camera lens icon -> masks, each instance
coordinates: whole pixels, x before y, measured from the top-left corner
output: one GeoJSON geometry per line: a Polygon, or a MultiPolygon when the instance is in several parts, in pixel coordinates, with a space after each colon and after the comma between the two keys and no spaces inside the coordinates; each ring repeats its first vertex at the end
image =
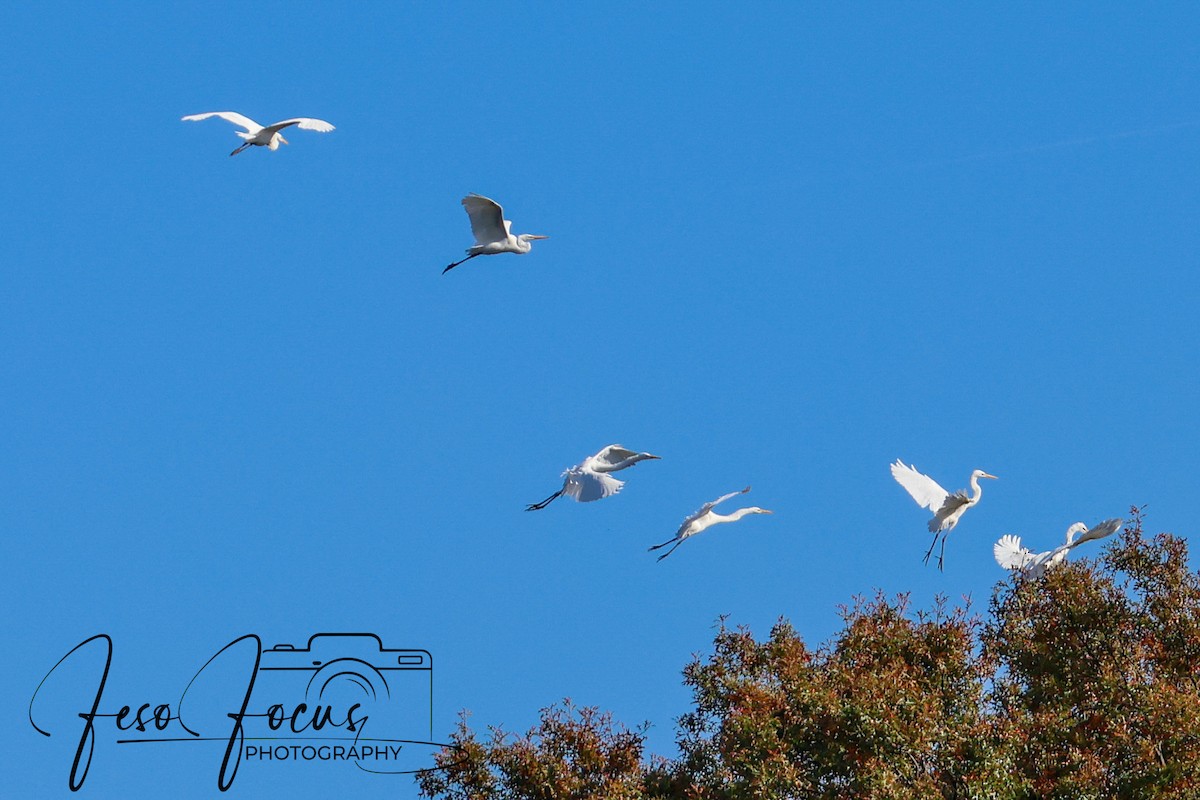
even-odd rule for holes
{"type": "Polygon", "coordinates": [[[346,700],[352,700],[366,706],[370,706],[391,700],[391,689],[383,673],[367,662],[353,658],[340,658],[324,664],[311,675],[305,688],[305,699],[309,702],[344,705],[346,700]]]}
{"type": "Polygon", "coordinates": [[[303,702],[310,710],[319,705],[325,709],[334,709],[335,715],[343,715],[356,706],[358,718],[366,718],[370,736],[428,742],[432,737],[432,666],[430,654],[426,650],[384,648],[378,635],[362,633],[322,633],[311,637],[303,649],[285,643],[262,651],[254,693],[254,705],[261,708],[277,704],[289,709],[303,702]]]}

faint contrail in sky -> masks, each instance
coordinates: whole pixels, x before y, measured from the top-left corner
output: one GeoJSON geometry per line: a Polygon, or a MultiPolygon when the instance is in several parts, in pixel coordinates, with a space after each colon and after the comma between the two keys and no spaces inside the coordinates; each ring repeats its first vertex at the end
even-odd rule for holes
{"type": "Polygon", "coordinates": [[[1200,120],[1188,121],[1093,136],[1079,137],[1018,148],[980,153],[954,158],[924,162],[903,166],[902,169],[921,169],[939,166],[945,166],[1010,157],[1088,144],[1156,134],[1191,127],[1200,126],[1200,120]]]}

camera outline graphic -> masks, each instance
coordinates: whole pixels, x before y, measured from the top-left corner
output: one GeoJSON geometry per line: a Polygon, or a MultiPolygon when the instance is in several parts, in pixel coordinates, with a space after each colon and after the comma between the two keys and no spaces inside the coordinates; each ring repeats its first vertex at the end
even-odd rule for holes
{"type": "Polygon", "coordinates": [[[427,650],[412,648],[386,648],[378,635],[371,633],[320,632],[311,635],[303,648],[285,642],[262,650],[251,701],[260,706],[279,703],[290,710],[302,702],[311,708],[340,700],[344,703],[357,701],[367,713],[368,737],[383,740],[418,742],[431,742],[433,729],[432,656],[427,650]]]}

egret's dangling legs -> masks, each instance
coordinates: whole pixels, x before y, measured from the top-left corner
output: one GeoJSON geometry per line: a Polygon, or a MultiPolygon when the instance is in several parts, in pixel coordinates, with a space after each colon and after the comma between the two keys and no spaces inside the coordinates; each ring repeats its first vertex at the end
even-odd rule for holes
{"type": "Polygon", "coordinates": [[[538,503],[528,505],[525,510],[527,511],[538,510],[543,508],[555,499],[563,494],[563,490],[560,490],[550,496],[544,500],[538,503]]]}
{"type": "Polygon", "coordinates": [[[470,255],[463,259],[457,262],[455,262],[449,265],[444,269],[442,274],[444,274],[451,269],[481,254],[475,253],[470,255]]]}
{"type": "MultiPolygon", "coordinates": [[[[930,547],[924,557],[923,563],[927,564],[938,541],[941,531],[935,532],[933,540],[930,547]]],[[[944,536],[943,538],[943,551],[944,549],[944,536]]]]}
{"type": "Polygon", "coordinates": [[[673,540],[676,543],[665,553],[658,557],[657,561],[661,561],[671,554],[677,547],[681,545],[684,539],[679,539],[677,540],[673,539],[659,545],[653,546],[647,549],[651,551],[658,549],[672,543],[673,540]]]}

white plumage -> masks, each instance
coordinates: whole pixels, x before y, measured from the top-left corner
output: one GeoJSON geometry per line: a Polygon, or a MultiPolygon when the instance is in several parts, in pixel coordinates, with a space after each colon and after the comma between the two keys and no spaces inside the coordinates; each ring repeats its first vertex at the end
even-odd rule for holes
{"type": "Polygon", "coordinates": [[[200,121],[216,116],[246,129],[235,133],[244,140],[243,144],[229,154],[233,156],[250,146],[266,146],[272,151],[277,150],[280,144],[289,144],[279,131],[294,125],[303,130],[311,130],[324,133],[334,130],[334,125],[322,120],[313,118],[294,118],[263,126],[238,112],[223,111],[219,112],[209,112],[181,117],[183,121],[200,121]]]}
{"type": "Polygon", "coordinates": [[[1070,550],[1084,542],[1107,537],[1119,530],[1123,523],[1122,519],[1110,518],[1089,529],[1084,522],[1076,522],[1068,528],[1064,544],[1050,551],[1035,554],[1022,546],[1020,538],[1011,534],[1003,536],[994,544],[993,553],[997,562],[1002,568],[1019,571],[1028,578],[1038,578],[1047,570],[1065,561],[1070,550]]]}
{"type": "Polygon", "coordinates": [[[997,479],[994,475],[978,469],[972,472],[969,483],[974,493],[968,496],[965,491],[949,493],[931,478],[917,471],[914,466],[908,466],[898,459],[890,467],[892,476],[920,506],[935,512],[928,525],[928,530],[934,534],[934,539],[923,560],[927,563],[940,537],[943,549],[939,552],[938,567],[942,569],[946,534],[956,526],[963,513],[970,507],[978,503],[982,495],[978,480],[984,478],[997,479]]]}
{"type": "Polygon", "coordinates": [[[625,482],[614,477],[611,473],[627,468],[641,461],[660,459],[655,455],[629,450],[618,444],[611,444],[561,473],[565,481],[561,489],[541,502],[528,505],[526,511],[542,509],[557,497],[565,494],[580,502],[589,502],[609,497],[620,491],[625,482]]]}
{"type": "Polygon", "coordinates": [[[490,199],[473,193],[463,198],[461,202],[469,217],[476,244],[467,249],[468,257],[450,264],[443,270],[443,274],[453,268],[479,255],[492,255],[502,253],[527,254],[531,249],[531,241],[549,238],[543,235],[523,234],[515,236],[511,234],[511,221],[504,219],[502,206],[490,199]]]}
{"type": "Polygon", "coordinates": [[[756,506],[739,509],[728,515],[718,514],[712,509],[717,505],[740,494],[750,492],[750,487],[724,495],[704,505],[684,520],[676,534],[672,539],[647,549],[653,551],[674,544],[665,554],[658,557],[659,562],[671,554],[685,540],[716,524],[734,522],[750,514],[772,514],[773,512],[756,506]]]}

